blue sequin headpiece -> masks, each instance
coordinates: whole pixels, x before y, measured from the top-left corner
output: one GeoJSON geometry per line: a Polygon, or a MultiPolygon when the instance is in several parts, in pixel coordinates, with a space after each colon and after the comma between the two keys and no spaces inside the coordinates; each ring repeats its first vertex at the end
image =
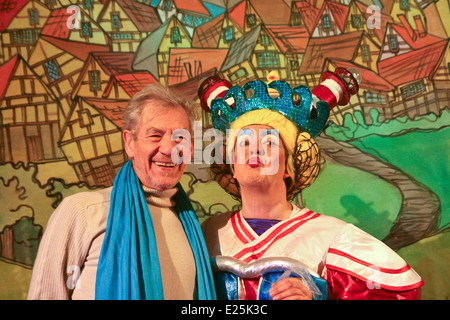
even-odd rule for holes
{"type": "Polygon", "coordinates": [[[309,133],[313,137],[319,135],[326,126],[330,112],[330,108],[327,102],[323,101],[317,101],[313,107],[313,97],[311,91],[305,86],[301,85],[292,89],[287,82],[278,80],[268,83],[257,80],[245,84],[242,88],[239,86],[233,86],[226,92],[223,98],[217,98],[211,101],[211,106],[212,118],[214,127],[224,132],[231,126],[229,125],[240,116],[248,112],[255,110],[267,109],[278,112],[283,115],[294,123],[302,130],[309,133]],[[227,103],[228,98],[234,98],[234,105],[232,106],[227,103]],[[273,90],[277,91],[277,97],[270,96],[269,92],[273,92],[273,90]],[[253,92],[250,97],[246,94],[253,92]],[[297,95],[298,99],[294,96],[297,95]]]}

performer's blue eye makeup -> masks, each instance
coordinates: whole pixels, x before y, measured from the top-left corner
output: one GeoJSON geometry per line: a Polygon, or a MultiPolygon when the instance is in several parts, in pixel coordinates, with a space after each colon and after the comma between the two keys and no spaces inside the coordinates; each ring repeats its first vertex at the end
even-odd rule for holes
{"type": "Polygon", "coordinates": [[[240,136],[246,134],[250,136],[253,136],[254,135],[254,131],[251,129],[242,129],[239,134],[238,136],[240,136]]]}
{"type": "Polygon", "coordinates": [[[261,145],[265,145],[269,144],[273,146],[278,146],[279,144],[279,135],[278,130],[274,129],[265,129],[261,131],[260,136],[260,141],[261,145]]]}

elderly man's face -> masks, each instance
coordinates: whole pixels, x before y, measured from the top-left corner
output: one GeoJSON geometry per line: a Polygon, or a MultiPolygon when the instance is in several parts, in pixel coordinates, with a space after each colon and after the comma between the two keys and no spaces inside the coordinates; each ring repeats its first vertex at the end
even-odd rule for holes
{"type": "MultiPolygon", "coordinates": [[[[172,188],[179,182],[186,167],[186,163],[175,164],[172,160],[172,150],[181,141],[172,137],[172,135],[181,129],[189,131],[190,125],[189,119],[185,110],[181,107],[170,108],[161,106],[151,103],[147,103],[142,112],[138,129],[135,140],[133,137],[131,131],[125,130],[124,133],[125,149],[129,157],[133,159],[133,167],[140,181],[147,187],[159,190],[164,190],[172,188]]],[[[193,153],[193,147],[189,152],[193,153]]]]}

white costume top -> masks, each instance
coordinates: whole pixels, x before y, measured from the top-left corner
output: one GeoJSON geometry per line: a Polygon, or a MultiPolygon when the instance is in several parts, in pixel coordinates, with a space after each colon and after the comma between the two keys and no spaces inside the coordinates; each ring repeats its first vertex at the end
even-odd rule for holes
{"type": "Polygon", "coordinates": [[[289,218],[274,225],[267,230],[260,236],[250,227],[240,212],[231,212],[212,217],[205,221],[203,227],[210,256],[228,256],[236,258],[246,263],[262,258],[275,257],[287,257],[295,259],[306,265],[312,274],[328,281],[329,291],[334,289],[329,285],[334,282],[339,281],[343,287],[348,287],[350,283],[342,284],[343,281],[348,282],[363,281],[367,289],[380,289],[396,292],[402,292],[419,288],[423,285],[422,279],[402,258],[386,245],[377,239],[354,226],[336,218],[319,214],[306,208],[300,209],[295,206],[289,218]],[[339,277],[338,280],[329,277],[339,277]]]}

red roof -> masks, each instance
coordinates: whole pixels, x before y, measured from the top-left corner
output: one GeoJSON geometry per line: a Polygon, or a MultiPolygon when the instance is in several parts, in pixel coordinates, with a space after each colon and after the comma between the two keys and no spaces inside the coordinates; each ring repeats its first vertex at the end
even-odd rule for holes
{"type": "Polygon", "coordinates": [[[320,10],[312,5],[305,1],[296,1],[298,2],[294,2],[297,7],[302,18],[305,23],[306,27],[310,33],[312,33],[315,27],[316,20],[319,14],[320,10]]]}
{"type": "Polygon", "coordinates": [[[336,59],[329,59],[330,62],[337,67],[342,67],[347,69],[352,68],[356,68],[360,72],[362,79],[360,85],[359,83],[360,88],[372,89],[382,91],[392,91],[395,87],[385,79],[375,72],[374,71],[348,61],[344,61],[336,59]]]}
{"type": "Polygon", "coordinates": [[[217,48],[218,43],[220,38],[220,33],[222,29],[223,20],[224,18],[224,13],[215,18],[201,25],[194,30],[194,34],[192,40],[192,47],[211,48],[217,48]]]}
{"type": "Polygon", "coordinates": [[[210,16],[209,12],[200,0],[188,0],[190,1],[182,0],[174,0],[175,6],[176,6],[178,10],[190,11],[210,16]]]}
{"type": "Polygon", "coordinates": [[[9,60],[1,66],[0,67],[0,75],[1,73],[0,82],[0,100],[3,99],[5,93],[8,86],[10,82],[10,80],[13,75],[19,60],[19,56],[15,55],[9,60]]]}
{"type": "Polygon", "coordinates": [[[5,31],[11,22],[19,12],[30,0],[4,0],[0,1],[0,32],[1,32],[5,31]]]}
{"type": "Polygon", "coordinates": [[[67,26],[67,22],[73,14],[70,10],[67,13],[67,8],[62,8],[53,10],[52,11],[45,25],[41,31],[41,35],[45,35],[50,36],[57,38],[64,39],[68,39],[71,31],[67,26]]]}
{"type": "Polygon", "coordinates": [[[244,30],[245,26],[245,19],[246,1],[242,1],[242,2],[238,4],[234,7],[228,12],[228,16],[235,24],[241,28],[241,30],[244,30]]]}
{"type": "Polygon", "coordinates": [[[334,17],[339,29],[343,32],[344,31],[345,23],[349,9],[349,7],[345,5],[329,1],[325,1],[328,6],[334,17]]]}
{"type": "Polygon", "coordinates": [[[92,52],[99,52],[103,51],[108,52],[110,47],[103,45],[92,44],[81,42],[75,42],[68,40],[50,37],[50,36],[41,35],[40,37],[44,40],[59,48],[64,51],[69,53],[75,57],[83,61],[87,59],[91,51],[92,52]]]}
{"type": "Polygon", "coordinates": [[[92,106],[115,124],[118,128],[122,129],[124,125],[123,114],[128,104],[128,100],[112,100],[92,98],[83,98],[86,102],[92,106]]]}
{"type": "Polygon", "coordinates": [[[316,20],[314,24],[314,28],[316,27],[320,20],[327,6],[333,16],[336,23],[340,31],[343,32],[345,26],[345,22],[349,9],[349,7],[345,5],[329,1],[325,1],[322,6],[319,13],[316,17],[316,20]]]}
{"type": "Polygon", "coordinates": [[[302,27],[278,26],[267,26],[267,29],[278,46],[283,53],[286,54],[304,53],[306,50],[309,38],[309,34],[306,28],[302,27]]]}
{"type": "Polygon", "coordinates": [[[113,87],[114,82],[116,82],[131,98],[138,92],[146,86],[157,81],[149,72],[137,72],[133,73],[116,75],[112,76],[105,90],[104,95],[105,97],[109,95],[110,92],[113,87]]]}
{"type": "Polygon", "coordinates": [[[448,41],[446,40],[441,41],[420,49],[380,61],[378,64],[379,74],[391,83],[397,86],[408,82],[428,77],[432,77],[437,69],[444,55],[448,41]]]}
{"type": "MultiPolygon", "coordinates": [[[[384,33],[386,28],[386,24],[388,23],[392,23],[392,17],[389,15],[381,12],[380,15],[380,28],[375,28],[371,29],[374,33],[378,39],[378,40],[382,42],[383,41],[384,33]]],[[[354,1],[355,4],[361,13],[365,18],[366,20],[370,18],[373,15],[372,10],[368,10],[368,6],[365,5],[358,1],[354,1]]]]}
{"type": "Polygon", "coordinates": [[[185,82],[198,75],[209,70],[220,67],[227,56],[228,49],[210,49],[184,48],[172,48],[170,53],[169,64],[169,86],[177,85],[177,84],[185,82]]]}
{"type": "Polygon", "coordinates": [[[442,38],[429,34],[419,35],[418,31],[411,28],[408,29],[407,27],[396,24],[391,24],[392,28],[398,33],[400,37],[404,39],[407,44],[413,49],[417,49],[422,48],[431,44],[442,41],[442,38]]]}
{"type": "Polygon", "coordinates": [[[291,1],[279,0],[270,0],[265,1],[257,0],[249,0],[249,1],[265,25],[287,25],[289,22],[291,9],[289,4],[287,3],[291,1]]]}
{"type": "Polygon", "coordinates": [[[100,67],[109,75],[118,75],[126,73],[129,73],[133,71],[132,66],[133,61],[134,57],[134,52],[123,52],[125,53],[117,52],[93,52],[91,54],[95,60],[99,63],[100,67]]]}
{"type": "Polygon", "coordinates": [[[343,60],[352,61],[358,49],[363,33],[362,31],[355,31],[357,32],[348,33],[330,37],[316,38],[310,38],[308,44],[303,60],[298,73],[299,75],[318,74],[322,72],[324,63],[327,58],[332,59],[334,58],[343,60]]]}

